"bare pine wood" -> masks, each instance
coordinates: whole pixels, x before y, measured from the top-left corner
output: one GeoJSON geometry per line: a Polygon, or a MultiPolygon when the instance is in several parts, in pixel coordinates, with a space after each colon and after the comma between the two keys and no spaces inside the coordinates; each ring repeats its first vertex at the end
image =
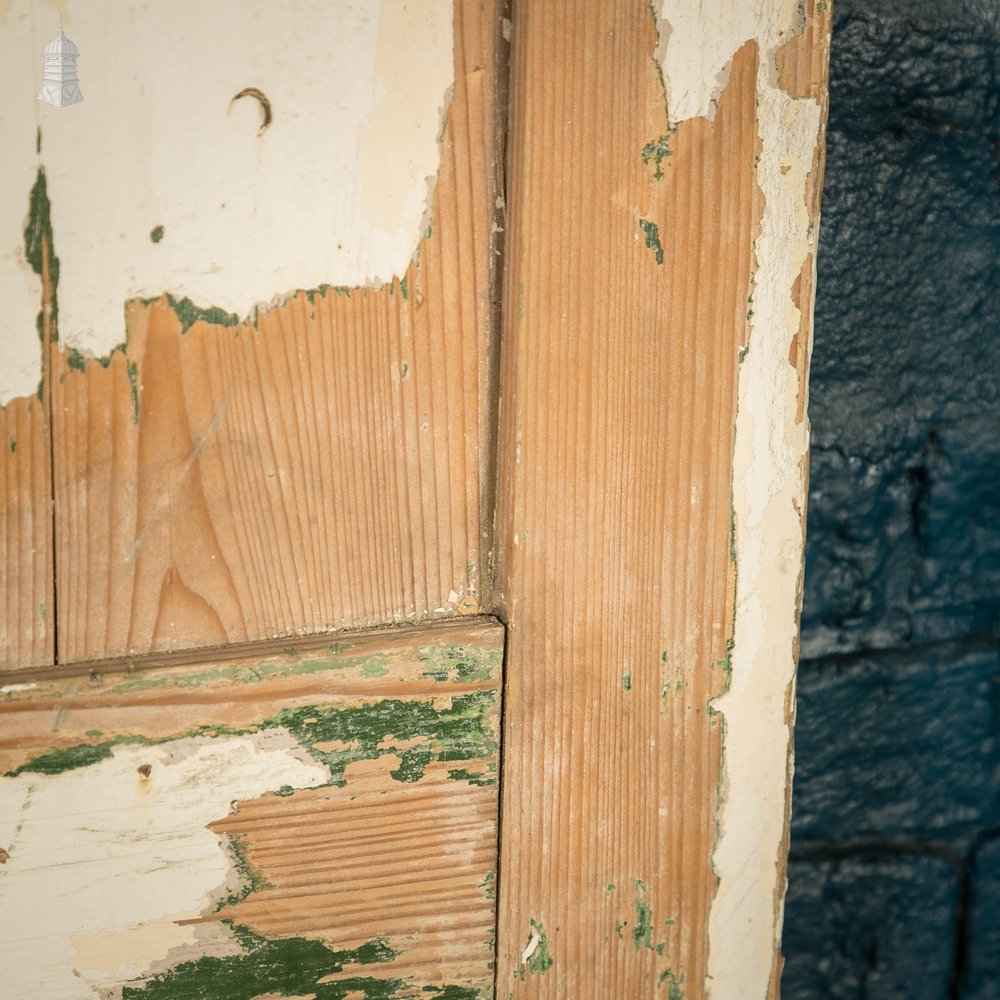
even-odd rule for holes
{"type": "MultiPolygon", "coordinates": [[[[818,220],[825,167],[826,133],[829,105],[829,63],[832,23],[831,4],[806,4],[804,29],[778,49],[775,60],[780,87],[794,98],[808,97],[818,102],[820,109],[820,132],[806,186],[806,202],[810,220],[818,220]]],[[[799,330],[793,339],[788,362],[796,368],[800,383],[795,418],[800,423],[805,419],[808,396],[809,363],[811,359],[816,279],[815,253],[808,253],[792,290],[792,301],[800,316],[799,330]]],[[[787,883],[788,852],[792,804],[794,760],[793,745],[790,740],[785,788],[785,833],[779,856],[775,910],[783,915],[784,894],[787,883]]],[[[780,1000],[784,957],[779,948],[774,953],[768,1000],[780,1000]]],[[[790,733],[794,731],[795,709],[793,687],[785,707],[785,717],[790,733]]],[[[805,567],[803,558],[796,601],[797,613],[801,612],[803,578],[805,567]]],[[[808,497],[808,465],[803,470],[803,496],[808,497]]],[[[798,637],[796,633],[794,656],[798,663],[798,637]]],[[[803,539],[805,535],[805,510],[802,510],[803,539]]]]}
{"type": "Polygon", "coordinates": [[[502,350],[500,473],[500,591],[509,621],[497,996],[591,999],[702,995],[707,956],[706,919],[716,882],[711,863],[720,780],[721,728],[710,704],[725,686],[734,582],[730,551],[731,464],[738,356],[747,334],[754,231],[761,212],[754,175],[757,49],[751,41],[735,54],[713,123],[698,117],[670,130],[654,52],[657,42],[652,14],[642,3],[562,1],[519,8],[512,47],[507,302],[502,350]]]}
{"type": "Polygon", "coordinates": [[[31,667],[51,663],[54,655],[53,605],[51,477],[47,415],[43,403],[36,396],[11,401],[0,410],[0,538],[0,562],[2,597],[0,608],[0,668],[31,667]]]}
{"type": "MultiPolygon", "coordinates": [[[[815,150],[814,162],[807,181],[807,201],[810,219],[818,219],[825,166],[826,136],[829,96],[827,83],[832,22],[832,11],[829,4],[806,5],[804,29],[778,49],[775,60],[780,87],[794,98],[810,97],[819,103],[821,110],[820,137],[815,150]]],[[[802,384],[796,417],[800,421],[804,419],[808,392],[809,359],[811,355],[813,308],[815,297],[816,262],[814,254],[809,253],[803,265],[799,279],[793,290],[793,301],[800,314],[800,328],[791,350],[789,360],[796,368],[802,384]]]]}
{"type": "Polygon", "coordinates": [[[13,400],[0,409],[0,562],[2,597],[0,608],[0,670],[51,665],[55,656],[55,623],[54,534],[52,498],[51,399],[51,371],[48,363],[49,347],[56,338],[58,262],[53,250],[45,174],[40,169],[32,191],[25,234],[29,263],[41,279],[38,330],[42,375],[37,395],[13,400]]]}
{"type": "Polygon", "coordinates": [[[167,299],[127,303],[127,343],[102,363],[53,352],[56,533],[60,662],[290,635],[476,610],[484,582],[483,547],[491,390],[490,322],[495,171],[495,60],[499,14],[494,3],[463,0],[455,8],[455,87],[447,115],[429,233],[405,275],[380,288],[326,288],[297,294],[245,323],[167,299]]]}
{"type": "Polygon", "coordinates": [[[359,996],[489,995],[492,984],[502,626],[492,620],[476,619],[441,627],[340,635],[336,644],[313,640],[263,651],[227,650],[215,659],[137,662],[129,668],[43,679],[7,692],[0,704],[0,896],[52,921],[40,946],[31,936],[32,924],[9,926],[0,962],[6,983],[35,983],[36,995],[62,996],[75,976],[107,989],[129,987],[128,997],[215,996],[212,976],[248,974],[260,995],[324,995],[322,984],[353,980],[359,996]],[[170,941],[187,928],[194,937],[145,968],[126,973],[138,935],[170,941]],[[291,991],[287,977],[302,972],[283,948],[321,956],[306,987],[291,991]],[[182,819],[202,801],[225,803],[206,826],[182,819]],[[210,869],[206,886],[193,857],[208,830],[208,855],[226,880],[210,869]],[[94,910],[74,903],[72,885],[101,886],[94,910]],[[260,767],[261,793],[248,797],[229,789],[260,767]],[[176,901],[190,883],[202,899],[192,911],[176,901]],[[299,769],[301,760],[307,781],[284,785],[281,768],[299,769]],[[192,760],[215,753],[218,765],[191,771],[192,760]],[[126,915],[133,906],[145,907],[144,920],[133,927],[126,915]],[[28,966],[38,948],[43,948],[45,969],[28,966]],[[272,757],[259,766],[247,747],[272,757]]]}

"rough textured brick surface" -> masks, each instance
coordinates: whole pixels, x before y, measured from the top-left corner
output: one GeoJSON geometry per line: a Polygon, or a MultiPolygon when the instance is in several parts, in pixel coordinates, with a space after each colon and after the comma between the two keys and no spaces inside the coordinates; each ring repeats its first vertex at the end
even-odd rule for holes
{"type": "Polygon", "coordinates": [[[791,862],[790,887],[786,902],[784,935],[786,960],[782,981],[782,1000],[945,1000],[949,995],[956,946],[955,927],[960,882],[952,863],[935,855],[791,862]]]}
{"type": "Polygon", "coordinates": [[[832,49],[827,174],[824,192],[810,408],[813,439],[802,650],[804,657],[927,642],[997,627],[1000,589],[1000,353],[997,349],[1000,314],[1000,184],[1000,85],[997,12],[990,22],[955,0],[924,6],[839,0],[832,49]]]}
{"type": "Polygon", "coordinates": [[[961,992],[961,1000],[996,1000],[1000,995],[1000,903],[1000,833],[996,833],[981,845],[972,857],[970,909],[967,931],[967,950],[965,974],[961,992]]]}
{"type": "Polygon", "coordinates": [[[842,845],[860,841],[913,842],[943,842],[964,851],[982,829],[1000,823],[1000,653],[992,637],[842,659],[800,663],[792,830],[796,846],[817,840],[842,845]]]}
{"type": "Polygon", "coordinates": [[[992,0],[836,0],[831,63],[829,142],[822,222],[810,409],[813,434],[796,745],[792,856],[785,936],[785,1000],[831,997],[1000,1000],[1000,797],[997,648],[1000,644],[1000,4],[992,0]]]}

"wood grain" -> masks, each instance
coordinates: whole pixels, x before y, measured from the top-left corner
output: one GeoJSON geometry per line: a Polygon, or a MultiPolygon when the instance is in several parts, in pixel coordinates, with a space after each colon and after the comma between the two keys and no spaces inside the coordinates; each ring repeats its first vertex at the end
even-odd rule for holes
{"type": "MultiPolygon", "coordinates": [[[[820,136],[815,149],[813,165],[808,177],[806,198],[810,218],[818,221],[825,168],[826,132],[829,99],[828,72],[832,22],[831,4],[806,5],[804,29],[779,48],[775,56],[779,86],[793,98],[811,98],[820,105],[820,136]]],[[[799,278],[792,291],[793,302],[800,315],[800,328],[791,348],[789,360],[798,372],[802,387],[798,399],[797,420],[804,420],[808,393],[808,379],[812,340],[813,306],[815,299],[816,267],[815,254],[809,253],[806,258],[799,278]]]]}
{"type": "MultiPolygon", "coordinates": [[[[322,983],[350,984],[364,997],[418,997],[453,989],[455,996],[487,995],[492,987],[502,626],[486,618],[450,626],[340,635],[335,645],[315,640],[163,667],[137,662],[129,669],[46,679],[6,694],[0,704],[0,794],[7,806],[1,830],[0,896],[74,910],[72,901],[53,898],[52,867],[72,863],[80,878],[102,886],[97,924],[87,923],[84,909],[64,952],[57,919],[44,947],[53,968],[44,974],[49,996],[59,997],[61,962],[106,988],[127,986],[135,998],[157,997],[157,976],[178,995],[215,997],[209,985],[215,973],[267,972],[255,966],[281,947],[319,948],[322,961],[308,992],[323,997],[322,983]],[[177,886],[200,885],[192,856],[208,829],[208,854],[230,870],[224,884],[209,881],[198,909],[179,908],[173,890],[148,891],[166,862],[177,886]],[[137,935],[178,936],[186,928],[197,937],[149,967],[121,977],[137,935]],[[262,795],[229,794],[225,755],[245,774],[256,765],[239,762],[250,741],[273,760],[261,772],[262,795]],[[214,796],[226,803],[220,814],[200,828],[166,819],[214,796]],[[300,765],[321,771],[304,785],[280,786],[277,768],[300,765]],[[135,928],[121,915],[145,892],[155,913],[135,928]],[[198,963],[201,993],[185,993],[178,984],[187,963],[198,963]],[[185,772],[193,757],[223,753],[217,771],[185,772]],[[72,965],[108,947],[119,949],[109,966],[72,965]],[[237,949],[223,921],[253,935],[237,949]],[[32,802],[45,813],[43,823],[32,813],[32,802]],[[377,941],[378,959],[363,959],[377,941]]],[[[15,932],[0,962],[8,984],[37,973],[17,964],[31,961],[30,926],[20,946],[15,932]]]]}
{"type": "Polygon", "coordinates": [[[36,396],[11,401],[0,410],[0,564],[2,595],[0,606],[0,669],[40,666],[51,663],[54,655],[53,602],[51,475],[48,422],[44,405],[36,396]]]}
{"type": "MultiPolygon", "coordinates": [[[[779,86],[793,98],[810,98],[818,103],[820,110],[820,129],[812,166],[806,182],[806,201],[809,219],[818,222],[825,169],[826,135],[829,107],[829,62],[832,27],[832,4],[806,4],[804,29],[779,49],[775,56],[779,86]]],[[[799,276],[791,290],[792,301],[800,316],[799,328],[792,341],[788,362],[796,369],[799,381],[795,419],[800,423],[806,419],[816,284],[816,254],[810,251],[806,257],[799,276]]],[[[779,918],[779,929],[784,910],[784,894],[786,890],[794,766],[794,743],[790,738],[785,785],[785,829],[779,857],[774,906],[779,918]]],[[[784,956],[778,947],[774,956],[768,1000],[780,1000],[784,956]]],[[[784,714],[790,735],[794,731],[795,709],[794,683],[787,694],[784,714]]],[[[805,501],[808,496],[808,463],[802,463],[802,532],[805,539],[805,501]]],[[[805,563],[803,557],[798,582],[795,613],[801,615],[805,563]]],[[[793,655],[797,665],[799,658],[798,632],[796,628],[793,655]]]]}
{"type": "Polygon", "coordinates": [[[50,347],[57,337],[57,305],[58,261],[53,248],[46,177],[40,168],[31,195],[25,235],[27,260],[40,279],[38,330],[42,374],[37,395],[12,400],[0,410],[0,585],[4,594],[0,607],[0,670],[51,665],[55,656],[55,590],[51,428],[51,371],[48,361],[50,347]]]}
{"type": "Polygon", "coordinates": [[[102,363],[59,351],[53,354],[56,539],[60,662],[274,637],[475,611],[484,582],[483,536],[488,517],[490,416],[495,378],[490,335],[496,186],[495,67],[499,14],[495,3],[464,0],[455,7],[455,87],[446,118],[430,229],[406,274],[379,288],[331,288],[303,291],[245,322],[165,297],[126,305],[127,342],[102,363]]]}
{"type": "Polygon", "coordinates": [[[707,958],[707,914],[716,884],[711,864],[723,734],[710,702],[724,690],[733,611],[730,512],[737,365],[747,335],[754,231],[762,210],[754,176],[757,46],[751,41],[734,54],[713,122],[697,117],[669,130],[652,16],[642,3],[564,1],[519,9],[512,49],[507,297],[503,342],[500,462],[500,593],[509,622],[497,996],[600,999],[702,994],[707,958]]]}

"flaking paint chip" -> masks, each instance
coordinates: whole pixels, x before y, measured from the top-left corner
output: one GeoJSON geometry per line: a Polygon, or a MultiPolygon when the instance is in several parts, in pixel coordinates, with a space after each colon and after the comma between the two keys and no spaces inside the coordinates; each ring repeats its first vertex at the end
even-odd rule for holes
{"type": "Polygon", "coordinates": [[[532,924],[529,940],[522,953],[521,958],[521,965],[527,964],[535,953],[541,943],[541,939],[536,927],[532,924]]]}

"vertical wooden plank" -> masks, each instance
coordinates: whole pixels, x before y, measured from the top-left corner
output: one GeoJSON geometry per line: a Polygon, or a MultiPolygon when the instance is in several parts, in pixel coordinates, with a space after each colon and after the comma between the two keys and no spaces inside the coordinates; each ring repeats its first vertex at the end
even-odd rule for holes
{"type": "MultiPolygon", "coordinates": [[[[498,589],[509,623],[500,886],[498,997],[764,997],[771,977],[780,900],[779,849],[728,768],[729,713],[742,639],[735,595],[755,586],[751,566],[744,581],[740,530],[758,515],[733,503],[745,478],[757,489],[803,481],[804,432],[759,474],[733,463],[742,420],[767,427],[767,406],[776,398],[797,408],[803,370],[788,361],[809,290],[792,290],[814,235],[803,188],[819,136],[816,99],[802,126],[787,119],[810,153],[803,164],[798,146],[782,160],[760,104],[775,97],[778,45],[803,32],[806,11],[767,4],[563,0],[517,8],[513,25],[505,325],[502,346],[498,589]],[[717,894],[741,878],[718,867],[719,832],[739,837],[754,861],[749,910],[736,904],[719,931],[713,911],[717,894]],[[802,207],[775,223],[788,242],[787,256],[761,261],[760,244],[775,190],[802,207]],[[784,351],[777,383],[757,371],[744,410],[743,367],[752,355],[784,351]],[[742,814],[732,819],[720,806],[742,800],[742,814]]],[[[765,727],[787,749],[786,665],[794,665],[795,581],[802,561],[800,507],[781,492],[780,531],[769,523],[764,535],[783,546],[778,574],[793,590],[776,597],[779,705],[765,727]]],[[[748,791],[761,796],[760,811],[784,824],[785,770],[748,791]]]]}
{"type": "Polygon", "coordinates": [[[733,553],[737,576],[731,685],[717,706],[726,726],[722,805],[712,864],[720,881],[709,917],[710,948],[708,975],[713,997],[780,995],[782,961],[780,951],[792,789],[794,716],[807,499],[809,424],[806,418],[820,202],[824,166],[831,4],[819,0],[792,8],[787,19],[772,15],[758,79],[757,125],[761,150],[756,172],[764,206],[754,245],[756,268],[750,339],[739,370],[733,466],[733,553]]]}
{"type": "Polygon", "coordinates": [[[12,400],[0,410],[0,485],[0,533],[3,601],[0,613],[0,668],[7,670],[47,665],[53,662],[54,648],[51,620],[53,613],[52,524],[48,422],[43,403],[37,396],[12,400]]]}
{"type": "Polygon", "coordinates": [[[475,612],[484,580],[482,541],[492,371],[490,338],[495,200],[495,60],[499,15],[494,3],[463,0],[455,5],[455,81],[441,140],[441,160],[426,234],[406,271],[378,287],[327,287],[299,292],[245,320],[168,295],[126,304],[126,342],[101,361],[63,351],[53,359],[56,533],[59,568],[59,658],[64,662],[475,612]]]}
{"type": "Polygon", "coordinates": [[[3,599],[0,608],[0,669],[12,670],[52,664],[55,654],[55,624],[50,421],[51,380],[49,367],[44,361],[56,333],[58,262],[53,253],[49,205],[45,173],[39,169],[31,194],[24,233],[26,262],[41,280],[37,331],[38,349],[43,360],[41,380],[36,395],[11,399],[0,410],[0,564],[3,599]]]}

